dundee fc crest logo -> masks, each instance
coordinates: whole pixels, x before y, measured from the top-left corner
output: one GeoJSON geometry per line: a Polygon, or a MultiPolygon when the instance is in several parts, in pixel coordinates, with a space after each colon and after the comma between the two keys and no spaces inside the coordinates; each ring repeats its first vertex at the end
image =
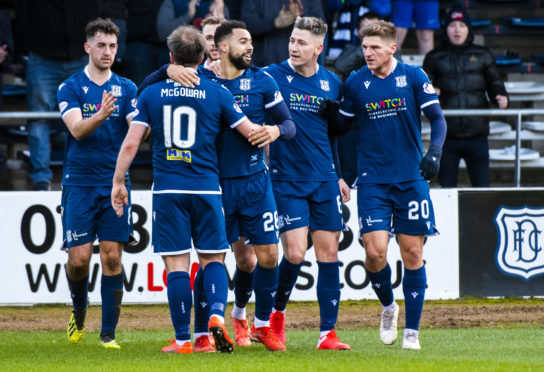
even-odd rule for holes
{"type": "Polygon", "coordinates": [[[513,208],[501,207],[498,211],[495,217],[495,222],[498,232],[498,239],[496,255],[496,261],[499,269],[508,275],[520,277],[528,281],[533,277],[544,275],[544,253],[542,250],[544,223],[544,208],[533,208],[529,207],[513,208]]]}

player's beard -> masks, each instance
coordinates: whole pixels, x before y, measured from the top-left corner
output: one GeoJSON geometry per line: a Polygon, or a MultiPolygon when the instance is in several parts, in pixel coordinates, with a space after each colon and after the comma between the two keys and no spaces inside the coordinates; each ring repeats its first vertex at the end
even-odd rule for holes
{"type": "Polygon", "coordinates": [[[242,70],[247,69],[251,66],[251,61],[247,62],[243,59],[243,54],[238,55],[240,56],[235,56],[230,53],[229,52],[228,57],[230,61],[238,70],[242,70]]]}

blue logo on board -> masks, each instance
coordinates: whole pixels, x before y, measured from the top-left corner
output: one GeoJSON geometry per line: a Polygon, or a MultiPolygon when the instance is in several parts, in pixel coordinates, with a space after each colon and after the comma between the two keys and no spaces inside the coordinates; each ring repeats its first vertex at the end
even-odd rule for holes
{"type": "Polygon", "coordinates": [[[534,208],[525,206],[520,208],[515,208],[501,207],[498,211],[495,217],[495,224],[497,228],[498,236],[496,255],[496,261],[497,265],[501,271],[508,275],[519,277],[528,281],[534,277],[544,275],[544,255],[542,252],[542,233],[544,229],[544,207],[540,208],[534,208]]]}

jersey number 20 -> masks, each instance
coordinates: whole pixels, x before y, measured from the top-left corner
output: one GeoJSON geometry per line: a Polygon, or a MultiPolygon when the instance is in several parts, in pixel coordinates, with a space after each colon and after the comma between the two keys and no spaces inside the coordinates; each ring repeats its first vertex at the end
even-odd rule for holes
{"type": "Polygon", "coordinates": [[[411,220],[416,220],[420,219],[420,215],[422,219],[428,219],[430,214],[430,210],[428,201],[426,200],[422,200],[420,204],[416,201],[410,201],[408,204],[409,209],[408,214],[408,218],[411,220]]]}
{"type": "Polygon", "coordinates": [[[172,105],[163,105],[163,119],[164,141],[165,147],[168,148],[174,147],[182,149],[183,148],[190,148],[195,144],[196,124],[196,112],[192,107],[186,106],[177,106],[172,113],[172,105]],[[187,116],[187,134],[182,138],[181,129],[182,117],[187,116]]]}

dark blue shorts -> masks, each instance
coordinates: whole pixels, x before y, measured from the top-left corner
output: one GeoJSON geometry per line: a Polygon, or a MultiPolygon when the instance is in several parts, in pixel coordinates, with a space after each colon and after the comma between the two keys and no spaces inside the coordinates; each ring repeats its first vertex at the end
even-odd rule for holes
{"type": "Polygon", "coordinates": [[[229,251],[230,249],[226,239],[225,228],[225,221],[223,213],[221,195],[217,194],[211,194],[153,193],[152,243],[154,252],[163,255],[177,255],[190,252],[193,245],[198,253],[217,253],[229,251]],[[193,242],[191,245],[191,237],[193,242]]]}
{"type": "Polygon", "coordinates": [[[92,242],[97,238],[101,241],[110,241],[128,243],[132,230],[132,221],[130,209],[130,188],[127,186],[129,193],[129,206],[124,206],[124,212],[122,218],[117,216],[111,204],[111,187],[97,186],[90,187],[82,186],[63,186],[62,195],[62,216],[63,232],[65,241],[64,246],[68,248],[83,245],[87,243],[92,242]]]}
{"type": "Polygon", "coordinates": [[[440,29],[439,14],[439,1],[423,0],[393,0],[392,7],[391,22],[395,24],[395,26],[409,29],[413,28],[413,22],[415,22],[415,28],[419,30],[428,29],[440,29]]]}
{"type": "Polygon", "coordinates": [[[243,177],[222,180],[221,184],[223,192],[223,203],[225,215],[227,238],[229,244],[233,243],[239,240],[240,236],[244,236],[247,244],[261,245],[278,243],[279,230],[278,227],[278,215],[268,171],[267,170],[258,173],[243,177]]]}
{"type": "Polygon", "coordinates": [[[403,183],[383,185],[379,184],[358,184],[357,195],[360,235],[370,232],[382,230],[390,232],[416,236],[430,236],[438,233],[435,224],[434,212],[432,202],[430,198],[428,181],[418,180],[403,183]]]}
{"type": "Polygon", "coordinates": [[[273,188],[279,215],[279,223],[280,233],[302,227],[308,226],[312,230],[335,231],[343,231],[342,206],[338,181],[273,181],[273,188]]]}

